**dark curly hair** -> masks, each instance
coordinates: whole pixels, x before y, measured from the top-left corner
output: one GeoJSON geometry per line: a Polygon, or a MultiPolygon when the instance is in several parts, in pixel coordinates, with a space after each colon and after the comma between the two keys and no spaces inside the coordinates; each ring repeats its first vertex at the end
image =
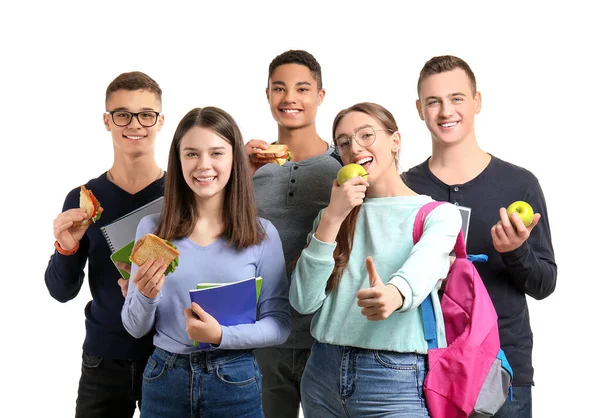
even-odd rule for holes
{"type": "Polygon", "coordinates": [[[314,56],[306,51],[302,50],[289,50],[279,55],[273,59],[269,66],[268,81],[269,81],[275,69],[280,66],[286,64],[297,64],[305,66],[310,70],[311,74],[317,82],[317,87],[320,91],[322,88],[322,81],[321,66],[314,56]]]}

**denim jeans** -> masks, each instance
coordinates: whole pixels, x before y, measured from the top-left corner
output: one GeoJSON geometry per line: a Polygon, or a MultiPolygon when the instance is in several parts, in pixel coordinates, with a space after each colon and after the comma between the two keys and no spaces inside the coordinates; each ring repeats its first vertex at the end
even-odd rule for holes
{"type": "Polygon", "coordinates": [[[107,417],[122,418],[132,418],[137,404],[141,404],[141,378],[146,362],[123,361],[94,356],[84,352],[82,356],[82,369],[76,404],[76,418],[103,418],[107,417]]]}
{"type": "Polygon", "coordinates": [[[425,356],[413,353],[402,353],[355,348],[318,343],[314,343],[301,383],[302,407],[306,418],[341,417],[409,417],[414,418],[429,417],[423,393],[423,384],[426,371],[425,356]]]}
{"type": "Polygon", "coordinates": [[[268,347],[253,350],[262,374],[263,407],[265,418],[298,418],[301,400],[300,384],[304,369],[310,353],[310,349],[300,349],[273,347],[268,347]]]}
{"type": "Polygon", "coordinates": [[[512,387],[512,401],[508,398],[499,411],[494,416],[494,418],[532,418],[532,395],[531,386],[525,386],[521,387],[512,387]]]}
{"type": "Polygon", "coordinates": [[[227,350],[203,351],[187,355],[173,354],[157,347],[149,359],[143,374],[142,392],[144,399],[141,416],[145,418],[166,417],[255,418],[263,418],[261,402],[261,378],[257,363],[250,350],[227,350]]]}

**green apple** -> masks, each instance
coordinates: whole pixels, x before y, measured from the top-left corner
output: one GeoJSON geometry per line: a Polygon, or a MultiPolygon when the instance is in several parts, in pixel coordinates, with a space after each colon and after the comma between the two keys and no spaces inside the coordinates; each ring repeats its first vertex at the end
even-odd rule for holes
{"type": "Polygon", "coordinates": [[[534,211],[532,207],[527,202],[523,201],[515,201],[507,208],[507,212],[509,216],[514,212],[516,212],[526,227],[532,223],[534,215],[534,211]]]}
{"type": "Polygon", "coordinates": [[[346,181],[353,177],[362,176],[366,181],[368,178],[367,173],[363,166],[359,164],[354,163],[350,163],[340,168],[337,174],[337,180],[339,187],[346,181]]]}

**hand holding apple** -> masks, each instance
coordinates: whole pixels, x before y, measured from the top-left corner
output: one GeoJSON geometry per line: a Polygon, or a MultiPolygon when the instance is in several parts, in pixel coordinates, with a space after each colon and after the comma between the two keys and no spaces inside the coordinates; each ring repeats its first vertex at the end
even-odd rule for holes
{"type": "Polygon", "coordinates": [[[342,186],[342,184],[351,178],[359,176],[363,177],[366,180],[368,180],[368,174],[364,168],[364,167],[359,164],[354,163],[350,163],[340,168],[337,174],[337,181],[339,186],[342,186]]]}
{"type": "Polygon", "coordinates": [[[494,247],[499,253],[503,253],[515,250],[521,246],[529,237],[531,232],[538,222],[541,216],[540,214],[534,213],[530,205],[522,201],[517,201],[510,205],[508,209],[500,208],[499,213],[500,217],[500,221],[491,228],[491,234],[494,247]]]}
{"type": "Polygon", "coordinates": [[[507,212],[511,217],[512,213],[516,213],[522,221],[526,228],[532,223],[534,216],[534,211],[532,207],[527,202],[523,201],[516,201],[507,207],[507,212]]]}
{"type": "Polygon", "coordinates": [[[331,196],[329,204],[324,210],[318,227],[315,233],[315,237],[324,242],[333,243],[342,224],[353,208],[361,205],[364,201],[369,183],[360,175],[348,179],[340,186],[337,179],[332,181],[331,196]]]}
{"type": "Polygon", "coordinates": [[[328,217],[332,218],[332,220],[343,221],[353,208],[362,204],[366,196],[367,189],[369,184],[363,176],[360,175],[349,178],[343,181],[341,187],[338,180],[334,181],[332,186],[330,202],[325,211],[328,217]]]}

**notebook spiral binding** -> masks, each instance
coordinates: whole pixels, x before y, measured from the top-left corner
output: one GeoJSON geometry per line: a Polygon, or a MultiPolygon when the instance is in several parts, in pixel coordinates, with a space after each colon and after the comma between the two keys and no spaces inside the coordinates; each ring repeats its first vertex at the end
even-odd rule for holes
{"type": "Polygon", "coordinates": [[[112,243],[110,237],[104,227],[101,227],[100,229],[108,245],[111,252],[112,253],[110,254],[115,253],[116,249],[115,249],[113,244],[112,243]]]}
{"type": "Polygon", "coordinates": [[[126,214],[102,226],[100,229],[109,247],[112,255],[118,251],[135,239],[136,230],[139,223],[144,216],[161,212],[164,199],[162,196],[126,214]]]}

